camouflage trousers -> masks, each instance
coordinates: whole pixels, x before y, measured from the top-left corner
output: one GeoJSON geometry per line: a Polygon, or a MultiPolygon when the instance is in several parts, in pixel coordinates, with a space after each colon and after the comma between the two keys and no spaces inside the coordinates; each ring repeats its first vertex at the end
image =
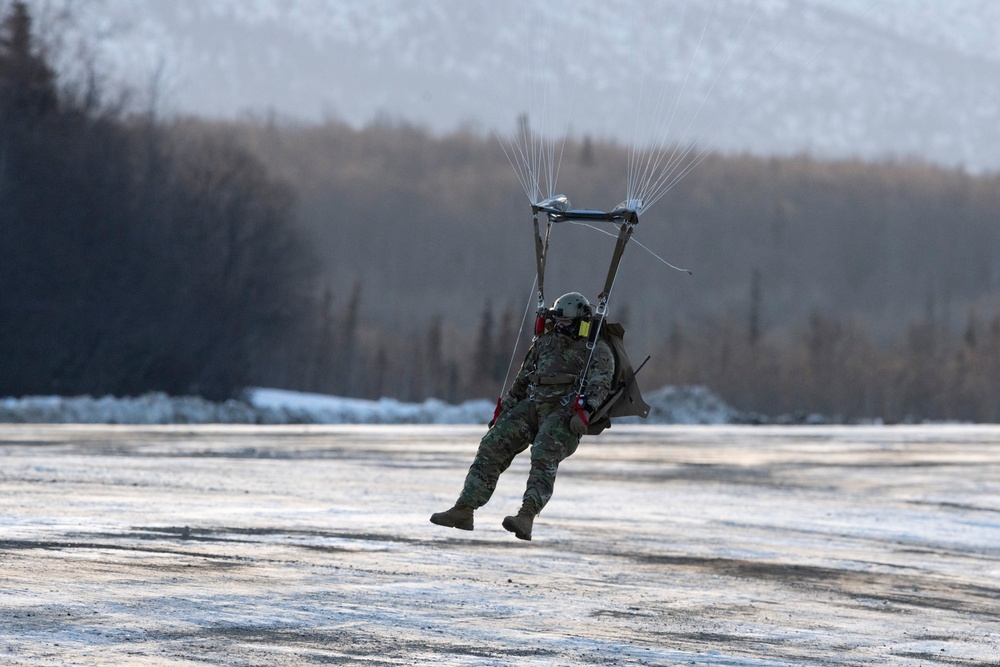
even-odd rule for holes
{"type": "Polygon", "coordinates": [[[570,429],[571,408],[557,402],[538,402],[523,400],[500,416],[495,424],[482,439],[475,458],[468,472],[459,500],[475,509],[487,504],[495,489],[500,475],[509,467],[516,456],[531,446],[531,466],[523,499],[524,506],[537,515],[551,498],[559,463],[576,451],[580,439],[570,429]]]}

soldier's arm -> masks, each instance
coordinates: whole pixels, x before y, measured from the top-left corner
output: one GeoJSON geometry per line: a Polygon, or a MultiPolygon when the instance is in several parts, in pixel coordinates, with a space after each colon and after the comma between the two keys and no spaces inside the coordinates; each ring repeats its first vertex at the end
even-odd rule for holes
{"type": "Polygon", "coordinates": [[[587,377],[586,403],[592,411],[602,404],[609,394],[612,388],[615,369],[614,357],[608,344],[600,340],[595,347],[587,377]]]}

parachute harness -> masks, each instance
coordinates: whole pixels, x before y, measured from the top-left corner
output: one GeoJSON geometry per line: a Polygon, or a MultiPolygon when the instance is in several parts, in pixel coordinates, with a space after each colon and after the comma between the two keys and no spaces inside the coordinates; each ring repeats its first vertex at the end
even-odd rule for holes
{"type": "Polygon", "coordinates": [[[563,399],[563,406],[572,403],[573,409],[587,424],[587,418],[583,408],[588,373],[607,312],[607,308],[625,248],[631,238],[639,219],[639,212],[643,206],[640,200],[625,201],[610,212],[571,209],[568,198],[564,195],[558,195],[532,205],[535,236],[538,305],[536,315],[535,338],[543,333],[547,311],[544,295],[544,273],[552,223],[562,222],[608,222],[618,225],[618,235],[603,289],[599,295],[593,321],[587,334],[587,360],[578,381],[575,393],[563,399]],[[545,213],[548,219],[543,239],[538,219],[539,213],[545,213]]]}

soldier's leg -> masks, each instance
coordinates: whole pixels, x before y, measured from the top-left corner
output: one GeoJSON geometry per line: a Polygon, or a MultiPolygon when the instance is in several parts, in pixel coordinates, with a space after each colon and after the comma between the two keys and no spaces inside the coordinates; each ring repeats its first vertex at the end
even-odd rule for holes
{"type": "Polygon", "coordinates": [[[571,414],[570,409],[556,403],[539,409],[539,428],[531,447],[531,467],[521,507],[515,516],[507,516],[503,521],[502,526],[521,540],[531,540],[534,517],[539,513],[551,497],[558,468],[560,462],[575,451],[579,442],[579,436],[573,434],[568,425],[571,414]]]}
{"type": "Polygon", "coordinates": [[[569,429],[569,421],[572,414],[571,408],[555,404],[546,415],[539,415],[539,429],[531,447],[531,467],[523,499],[522,510],[528,513],[538,514],[544,507],[552,496],[556,475],[560,462],[576,451],[580,438],[569,429]]]}
{"type": "Polygon", "coordinates": [[[524,451],[535,437],[538,427],[534,406],[530,401],[522,401],[501,416],[495,424],[482,439],[475,458],[467,474],[462,491],[459,497],[460,502],[474,509],[481,507],[489,501],[496,487],[500,474],[508,468],[517,454],[524,451]]]}

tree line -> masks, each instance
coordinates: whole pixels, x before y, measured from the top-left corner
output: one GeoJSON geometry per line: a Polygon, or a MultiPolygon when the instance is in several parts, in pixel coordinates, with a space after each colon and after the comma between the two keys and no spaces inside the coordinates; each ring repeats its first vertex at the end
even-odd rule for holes
{"type": "Polygon", "coordinates": [[[654,353],[654,375],[673,378],[673,383],[706,385],[715,389],[727,402],[747,412],[765,417],[778,415],[803,420],[813,415],[850,422],[880,420],[891,423],[931,420],[1000,422],[1000,315],[985,319],[972,311],[962,331],[954,333],[932,317],[912,321],[901,338],[878,344],[862,321],[848,318],[838,319],[815,313],[795,325],[755,335],[748,319],[729,319],[705,331],[675,327],[654,353]]]}
{"type": "MultiPolygon", "coordinates": [[[[647,385],[705,383],[737,407],[767,415],[818,412],[850,419],[964,419],[992,421],[1000,418],[993,403],[1000,286],[1000,178],[904,160],[881,162],[715,155],[705,162],[640,222],[635,238],[657,253],[694,270],[694,277],[673,272],[639,247],[628,248],[611,315],[626,323],[633,356],[654,355],[642,381],[647,385]]],[[[312,240],[330,280],[364,284],[364,316],[372,342],[383,332],[406,331],[410,347],[398,363],[433,367],[443,355],[420,341],[444,339],[460,396],[493,395],[507,374],[496,372],[491,383],[480,371],[487,347],[482,330],[514,324],[489,342],[506,370],[534,274],[530,219],[526,201],[496,140],[468,130],[439,138],[419,128],[383,118],[358,131],[334,120],[320,126],[248,117],[237,124],[191,121],[188,132],[232,136],[296,186],[301,200],[296,222],[312,240]]],[[[618,203],[628,158],[625,148],[586,138],[565,145],[561,179],[576,206],[602,208],[618,203]]],[[[577,288],[593,298],[603,281],[610,250],[608,238],[588,229],[556,229],[547,284],[550,298],[577,288]]],[[[438,390],[414,391],[397,382],[397,391],[409,398],[443,394],[438,390]]],[[[398,368],[393,377],[420,377],[398,368]]]]}
{"type": "MultiPolygon", "coordinates": [[[[518,364],[527,342],[520,323],[533,299],[534,262],[528,202],[495,138],[470,129],[442,136],[383,117],[358,130],[335,120],[307,125],[265,116],[220,123],[188,118],[169,120],[104,103],[96,74],[87,87],[61,85],[34,35],[25,5],[15,1],[0,27],[0,270],[0,395],[190,393],[223,398],[255,384],[360,397],[450,400],[495,396],[518,364]]],[[[866,162],[712,155],[641,220],[631,245],[616,287],[611,317],[624,323],[633,357],[654,356],[641,379],[647,389],[667,384],[706,384],[740,409],[767,414],[818,412],[847,418],[1000,420],[994,399],[1000,349],[1000,185],[996,174],[975,175],[910,161],[866,162]],[[694,277],[671,271],[653,253],[694,270],[694,277]]],[[[597,138],[568,138],[559,179],[576,207],[609,208],[621,200],[628,160],[625,148],[597,138]]],[[[610,239],[590,228],[556,228],[546,286],[550,299],[572,289],[596,298],[610,257],[610,239]]]]}
{"type": "MultiPolygon", "coordinates": [[[[629,310],[632,337],[651,347],[677,321],[686,326],[716,326],[722,319],[745,311],[755,274],[760,292],[760,326],[765,329],[786,327],[805,320],[813,313],[860,320],[880,343],[899,338],[933,303],[939,323],[958,333],[971,309],[993,313],[1000,303],[1000,174],[974,175],[906,159],[876,163],[848,160],[823,161],[804,156],[766,158],[746,155],[711,155],[642,218],[634,238],[666,261],[693,270],[693,276],[674,272],[637,244],[629,247],[617,285],[614,308],[629,310]]],[[[469,307],[487,300],[518,311],[530,297],[534,266],[530,208],[507,159],[494,137],[470,131],[439,137],[416,127],[383,119],[357,131],[335,120],[314,126],[249,118],[237,123],[190,122],[189,132],[229,135],[260,157],[275,174],[295,185],[299,197],[298,224],[307,232],[333,284],[350,284],[360,279],[379,306],[367,309],[369,319],[387,327],[396,318],[426,322],[435,315],[471,330],[469,307]]],[[[623,200],[628,163],[627,148],[598,140],[570,137],[563,148],[559,188],[578,207],[608,209],[623,200]]],[[[593,298],[602,286],[612,243],[597,230],[576,226],[554,228],[546,288],[550,295],[575,289],[593,298]]]]}
{"type": "Polygon", "coordinates": [[[258,378],[258,366],[295,336],[309,316],[311,282],[300,278],[310,270],[303,242],[290,226],[294,196],[290,188],[270,176],[261,162],[245,149],[223,138],[191,144],[149,115],[129,113],[103,99],[98,72],[85,87],[61,87],[32,28],[32,18],[24,2],[14,2],[0,26],[0,285],[0,395],[47,394],[135,394],[153,390],[223,397],[239,385],[258,378]]]}

